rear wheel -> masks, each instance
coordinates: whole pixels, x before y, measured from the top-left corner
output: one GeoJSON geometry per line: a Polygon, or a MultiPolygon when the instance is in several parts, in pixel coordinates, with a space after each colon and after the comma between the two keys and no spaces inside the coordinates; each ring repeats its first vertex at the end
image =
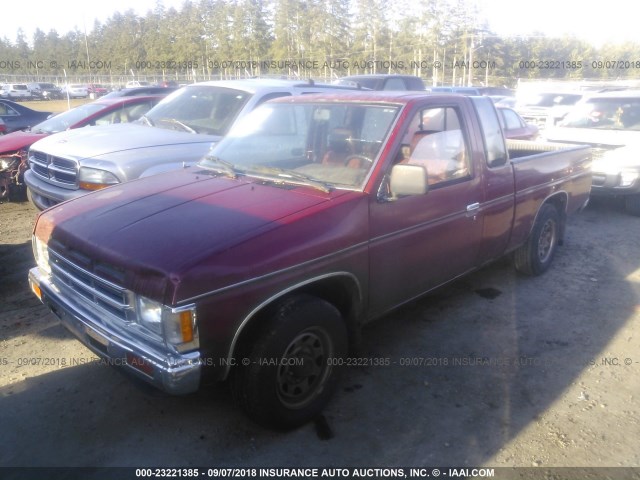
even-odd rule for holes
{"type": "Polygon", "coordinates": [[[560,231],[560,217],[556,208],[550,204],[545,204],[541,208],[530,236],[526,243],[517,249],[514,253],[514,261],[516,269],[521,272],[530,275],[538,275],[544,273],[550,266],[554,256],[559,241],[560,231]]]}
{"type": "Polygon", "coordinates": [[[308,295],[300,295],[286,300],[279,305],[275,312],[264,324],[243,341],[235,357],[236,365],[231,378],[231,387],[235,398],[251,418],[263,425],[283,429],[294,428],[315,418],[322,410],[332,395],[337,383],[338,363],[347,354],[347,330],[339,311],[328,302],[308,295]]]}

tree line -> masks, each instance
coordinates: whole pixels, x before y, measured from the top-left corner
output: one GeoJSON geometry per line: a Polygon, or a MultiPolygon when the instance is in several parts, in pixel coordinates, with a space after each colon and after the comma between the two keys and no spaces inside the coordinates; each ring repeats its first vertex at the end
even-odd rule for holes
{"type": "Polygon", "coordinates": [[[160,0],[143,16],[131,10],[116,13],[103,23],[96,21],[90,31],[75,30],[64,33],[37,29],[30,41],[20,29],[15,40],[0,38],[0,77],[19,76],[34,78],[70,76],[94,78],[103,82],[108,78],[133,79],[173,79],[185,81],[265,75],[286,75],[330,80],[348,74],[375,73],[401,73],[419,75],[429,85],[447,84],[464,85],[513,85],[518,79],[593,80],[640,79],[640,43],[602,45],[597,48],[585,41],[573,37],[551,38],[539,33],[521,37],[506,38],[495,34],[473,6],[464,0],[387,1],[383,0],[186,0],[179,9],[165,7],[160,0]]]}

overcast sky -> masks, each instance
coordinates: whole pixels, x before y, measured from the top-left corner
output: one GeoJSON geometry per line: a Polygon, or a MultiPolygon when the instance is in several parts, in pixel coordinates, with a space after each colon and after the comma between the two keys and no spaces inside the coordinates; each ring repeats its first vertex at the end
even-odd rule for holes
{"type": "Polygon", "coordinates": [[[481,10],[490,23],[491,29],[502,35],[513,36],[539,31],[548,36],[555,37],[566,35],[572,35],[592,43],[597,46],[607,42],[621,43],[627,41],[640,42],[640,29],[638,25],[637,4],[628,0],[604,0],[595,2],[587,0],[537,0],[533,1],[505,0],[478,0],[481,10]]]}
{"type": "MultiPolygon", "coordinates": [[[[521,35],[538,31],[550,36],[573,35],[593,43],[598,46],[607,41],[618,42],[631,41],[640,42],[640,29],[635,4],[626,0],[610,0],[595,2],[580,0],[537,0],[533,1],[505,0],[470,0],[478,3],[492,30],[501,35],[508,36],[521,35]]],[[[35,29],[40,27],[45,33],[54,28],[61,35],[77,27],[81,32],[85,28],[90,31],[96,18],[102,23],[117,11],[124,12],[131,7],[141,16],[154,7],[156,0],[111,0],[92,2],[82,2],[63,0],[31,0],[22,6],[14,1],[4,6],[0,23],[0,37],[5,37],[14,42],[18,28],[22,28],[30,42],[35,29]]],[[[164,7],[180,9],[184,0],[163,0],[164,7]]]]}

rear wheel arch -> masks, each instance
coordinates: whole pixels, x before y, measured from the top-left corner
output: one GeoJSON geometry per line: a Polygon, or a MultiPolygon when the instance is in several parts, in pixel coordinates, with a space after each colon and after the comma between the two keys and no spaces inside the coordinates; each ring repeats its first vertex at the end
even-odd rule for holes
{"type": "Polygon", "coordinates": [[[557,246],[560,244],[564,221],[562,213],[558,208],[558,204],[551,202],[546,202],[541,205],[534,221],[532,230],[525,243],[515,250],[513,254],[513,258],[515,267],[519,272],[529,275],[539,275],[545,272],[550,266],[556,251],[557,246]]]}
{"type": "Polygon", "coordinates": [[[545,199],[540,206],[536,215],[536,221],[545,205],[549,204],[555,208],[559,216],[559,234],[558,245],[562,245],[564,242],[564,237],[566,224],[568,203],[568,195],[565,191],[561,191],[550,196],[545,199]]]}

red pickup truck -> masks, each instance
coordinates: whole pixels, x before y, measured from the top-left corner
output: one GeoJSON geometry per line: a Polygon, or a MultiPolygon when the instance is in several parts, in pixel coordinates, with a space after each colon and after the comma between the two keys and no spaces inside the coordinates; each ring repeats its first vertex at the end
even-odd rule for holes
{"type": "Polygon", "coordinates": [[[488,98],[408,93],[363,93],[303,96],[269,101],[245,118],[196,166],[111,187],[51,208],[38,216],[33,243],[37,266],[28,274],[32,290],[91,351],[169,393],[191,393],[207,382],[230,379],[234,395],[250,416],[261,423],[286,428],[302,424],[318,414],[333,393],[339,371],[365,323],[507,253],[513,253],[516,268],[531,275],[546,271],[563,236],[567,215],[586,205],[591,184],[589,148],[504,140],[494,106],[488,98]]]}

